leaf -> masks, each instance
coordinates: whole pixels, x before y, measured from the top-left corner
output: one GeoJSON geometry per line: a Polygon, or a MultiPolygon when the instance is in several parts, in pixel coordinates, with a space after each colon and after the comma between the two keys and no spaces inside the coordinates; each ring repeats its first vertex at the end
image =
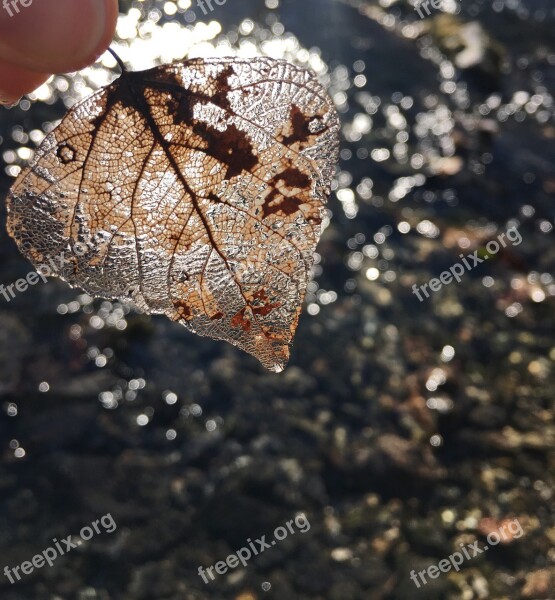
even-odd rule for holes
{"type": "Polygon", "coordinates": [[[225,340],[256,356],[265,367],[280,372],[286,364],[313,263],[313,254],[321,232],[322,213],[336,161],[339,121],[329,97],[311,73],[280,60],[258,58],[250,59],[197,59],[138,72],[123,72],[121,77],[71,109],[57,128],[46,137],[26,170],[17,179],[8,197],[8,229],[23,254],[37,266],[63,254],[66,262],[56,275],[94,296],[131,301],[148,314],[164,314],[200,335],[225,340]]]}

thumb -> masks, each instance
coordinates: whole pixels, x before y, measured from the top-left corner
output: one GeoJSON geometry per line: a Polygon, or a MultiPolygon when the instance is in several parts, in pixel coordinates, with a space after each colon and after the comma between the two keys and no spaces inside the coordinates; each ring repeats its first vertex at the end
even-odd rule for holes
{"type": "Polygon", "coordinates": [[[50,74],[78,70],[92,63],[106,50],[114,35],[118,12],[117,0],[0,0],[0,100],[11,101],[32,90],[48,78],[50,74]]]}

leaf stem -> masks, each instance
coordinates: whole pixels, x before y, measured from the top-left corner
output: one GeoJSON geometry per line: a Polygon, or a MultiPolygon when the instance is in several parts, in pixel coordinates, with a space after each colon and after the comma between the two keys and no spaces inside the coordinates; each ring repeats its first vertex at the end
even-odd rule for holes
{"type": "Polygon", "coordinates": [[[112,55],[115,59],[119,66],[123,74],[127,72],[127,70],[122,60],[118,55],[112,48],[108,48],[108,50],[112,55]]]}

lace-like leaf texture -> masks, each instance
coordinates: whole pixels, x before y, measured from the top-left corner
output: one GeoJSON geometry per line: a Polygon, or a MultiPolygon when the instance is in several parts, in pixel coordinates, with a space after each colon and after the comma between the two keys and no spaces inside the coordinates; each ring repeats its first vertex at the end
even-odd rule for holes
{"type": "Polygon", "coordinates": [[[66,262],[56,275],[92,295],[131,302],[148,314],[164,314],[198,334],[227,341],[255,356],[266,367],[279,373],[285,366],[307,286],[315,249],[321,232],[322,213],[336,161],[339,121],[331,100],[313,75],[284,61],[265,58],[233,59],[197,59],[137,72],[124,72],[120,78],[71,109],[58,127],[47,136],[28,167],[18,177],[8,197],[8,229],[23,254],[37,267],[62,254],[66,262]]]}

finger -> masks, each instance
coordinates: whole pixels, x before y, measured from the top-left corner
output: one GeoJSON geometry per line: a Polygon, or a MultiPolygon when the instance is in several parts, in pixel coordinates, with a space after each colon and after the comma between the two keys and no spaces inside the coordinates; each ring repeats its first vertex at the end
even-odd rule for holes
{"type": "Polygon", "coordinates": [[[50,76],[49,74],[32,71],[4,63],[0,62],[0,103],[7,105],[15,104],[23,95],[31,92],[45,82],[50,76]]]}
{"type": "Polygon", "coordinates": [[[118,0],[0,0],[0,61],[43,73],[58,73],[78,70],[93,62],[106,50],[114,35],[118,12],[118,0]]]}

